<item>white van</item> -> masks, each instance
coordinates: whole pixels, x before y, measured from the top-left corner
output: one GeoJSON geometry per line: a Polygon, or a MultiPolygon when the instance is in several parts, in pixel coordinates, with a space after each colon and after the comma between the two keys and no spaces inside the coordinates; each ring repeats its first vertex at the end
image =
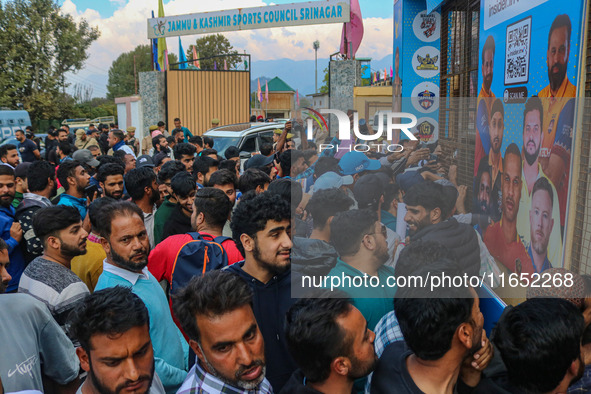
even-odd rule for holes
{"type": "Polygon", "coordinates": [[[16,130],[24,130],[26,126],[32,126],[31,121],[28,112],[24,110],[0,110],[0,139],[3,141],[12,137],[14,137],[16,130]]]}

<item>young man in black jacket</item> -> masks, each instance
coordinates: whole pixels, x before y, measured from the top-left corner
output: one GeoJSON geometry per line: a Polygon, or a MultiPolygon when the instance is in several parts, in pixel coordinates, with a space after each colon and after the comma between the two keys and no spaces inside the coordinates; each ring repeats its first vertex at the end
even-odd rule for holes
{"type": "Polygon", "coordinates": [[[172,212],[165,224],[162,233],[162,240],[172,235],[183,234],[193,231],[191,224],[191,216],[194,208],[193,205],[197,188],[196,184],[191,175],[187,172],[182,172],[175,175],[171,178],[171,187],[174,197],[178,203],[172,212]]]}
{"type": "Polygon", "coordinates": [[[265,342],[265,356],[267,364],[267,377],[275,392],[279,392],[297,367],[288,350],[283,325],[287,311],[296,300],[292,298],[290,282],[291,272],[290,252],[292,247],[289,204],[279,196],[266,192],[250,198],[242,199],[233,212],[231,225],[234,241],[245,258],[244,262],[239,262],[229,266],[227,270],[238,275],[248,282],[254,293],[254,313],[265,342]]]}

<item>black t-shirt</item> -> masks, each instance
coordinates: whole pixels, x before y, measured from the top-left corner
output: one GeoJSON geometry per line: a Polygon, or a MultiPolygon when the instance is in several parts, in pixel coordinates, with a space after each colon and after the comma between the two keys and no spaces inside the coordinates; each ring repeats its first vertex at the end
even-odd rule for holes
{"type": "Polygon", "coordinates": [[[56,139],[49,139],[47,136],[45,139],[45,159],[48,161],[55,163],[55,147],[58,146],[58,140],[56,139]],[[52,151],[54,152],[54,160],[49,160],[49,156],[52,151]]]}
{"type": "MultiPolygon", "coordinates": [[[[404,341],[398,341],[387,346],[380,358],[372,377],[370,393],[385,393],[389,394],[394,392],[398,394],[425,394],[415,383],[408,371],[406,360],[413,352],[409,350],[404,341]]],[[[477,391],[459,380],[454,388],[454,394],[473,394],[476,392],[487,392],[485,391],[477,391]]]]}
{"type": "Polygon", "coordinates": [[[189,232],[194,231],[191,226],[191,222],[190,217],[188,217],[184,214],[180,205],[177,205],[171,214],[164,226],[162,234],[162,241],[169,236],[179,234],[184,234],[189,232]]]}
{"type": "Polygon", "coordinates": [[[414,382],[408,371],[406,364],[406,359],[413,353],[407,347],[404,341],[399,341],[388,345],[380,358],[372,377],[371,388],[371,393],[391,393],[394,387],[397,394],[425,394],[417,386],[414,382]]]}
{"type": "Polygon", "coordinates": [[[23,142],[19,142],[18,145],[18,150],[20,154],[21,158],[23,162],[32,162],[36,160],[36,158],[33,152],[33,151],[38,150],[37,144],[29,139],[25,139],[25,141],[23,142]]]}

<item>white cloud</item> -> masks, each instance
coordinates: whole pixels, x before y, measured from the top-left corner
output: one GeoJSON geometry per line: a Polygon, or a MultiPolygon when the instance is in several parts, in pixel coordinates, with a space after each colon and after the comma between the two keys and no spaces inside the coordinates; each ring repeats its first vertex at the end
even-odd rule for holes
{"type": "Polygon", "coordinates": [[[109,2],[113,3],[119,7],[121,7],[125,5],[126,4],[126,0],[109,0],[109,2]]]}
{"type": "MultiPolygon", "coordinates": [[[[87,9],[83,12],[79,11],[72,0],[65,0],[62,6],[62,11],[73,16],[77,20],[84,18],[93,26],[98,26],[101,36],[90,46],[90,56],[86,64],[86,69],[81,71],[76,77],[84,81],[86,74],[102,73],[106,75],[111,64],[121,53],[130,51],[138,45],[150,43],[147,37],[147,20],[151,15],[152,10],[157,13],[156,2],[148,2],[141,0],[114,0],[109,0],[121,6],[109,17],[103,18],[96,10],[87,9]]],[[[306,60],[315,59],[312,44],[316,39],[320,41],[318,58],[327,58],[339,49],[341,36],[342,24],[319,25],[252,30],[224,33],[238,52],[250,53],[253,61],[287,58],[295,60],[306,60]]],[[[392,52],[392,37],[393,23],[392,18],[364,18],[364,37],[357,55],[379,59],[392,52]]],[[[237,8],[265,6],[262,0],[218,0],[200,1],[172,0],[165,5],[165,15],[175,15],[237,8]]],[[[168,38],[167,43],[170,52],[178,53],[178,42],[176,38],[168,38]]],[[[185,49],[199,36],[183,36],[181,40],[185,49]]],[[[95,90],[98,95],[102,94],[101,87],[97,86],[95,90]]]]}

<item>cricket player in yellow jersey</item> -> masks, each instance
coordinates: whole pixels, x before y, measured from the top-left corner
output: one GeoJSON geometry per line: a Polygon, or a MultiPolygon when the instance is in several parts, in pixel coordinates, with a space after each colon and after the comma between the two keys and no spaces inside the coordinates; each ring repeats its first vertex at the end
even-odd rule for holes
{"type": "MultiPolygon", "coordinates": [[[[486,122],[489,123],[490,121],[492,105],[496,98],[491,88],[493,75],[495,48],[495,43],[492,36],[488,36],[482,50],[482,86],[478,96],[478,105],[483,99],[486,107],[486,113],[478,113],[478,116],[487,116],[486,122]]],[[[476,134],[475,157],[475,163],[479,163],[482,158],[483,157],[489,154],[490,145],[489,147],[487,143],[488,142],[487,133],[485,130],[480,130],[476,134]]],[[[482,119],[478,119],[478,125],[484,124],[482,119]]],[[[474,172],[476,176],[478,170],[477,166],[475,166],[474,172]]]]}
{"type": "Polygon", "coordinates": [[[548,39],[547,60],[549,83],[538,95],[542,100],[544,108],[544,122],[543,129],[544,133],[540,155],[543,165],[547,163],[551,151],[555,141],[556,133],[556,127],[562,110],[569,98],[575,97],[576,93],[576,88],[568,79],[567,74],[567,70],[569,58],[571,33],[572,29],[570,18],[567,14],[557,15],[550,28],[548,39]]]}

